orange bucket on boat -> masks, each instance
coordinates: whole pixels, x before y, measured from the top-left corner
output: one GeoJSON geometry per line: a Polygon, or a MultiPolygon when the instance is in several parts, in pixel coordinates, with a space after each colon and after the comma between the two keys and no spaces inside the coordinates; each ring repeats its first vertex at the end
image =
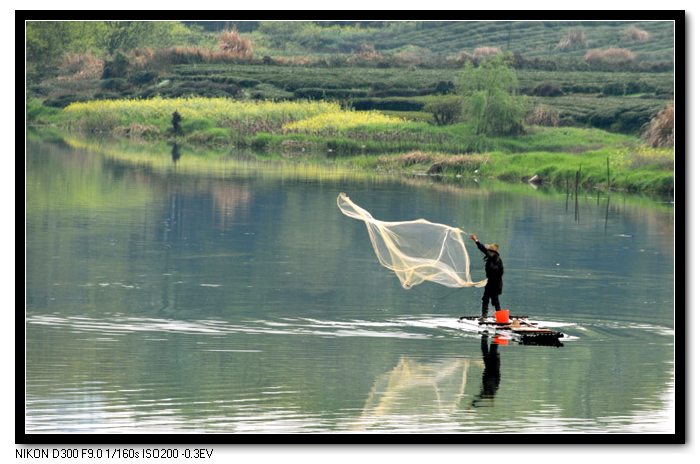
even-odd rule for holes
{"type": "Polygon", "coordinates": [[[509,323],[509,310],[505,309],[506,310],[499,310],[495,312],[495,317],[496,323],[506,324],[509,323]]]}
{"type": "Polygon", "coordinates": [[[493,342],[495,344],[503,346],[507,346],[508,344],[508,339],[497,335],[494,339],[493,342]]]}

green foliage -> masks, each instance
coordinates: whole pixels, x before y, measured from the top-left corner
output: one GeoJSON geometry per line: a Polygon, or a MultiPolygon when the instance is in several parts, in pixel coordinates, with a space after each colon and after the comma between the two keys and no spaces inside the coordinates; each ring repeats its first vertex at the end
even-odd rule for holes
{"type": "Polygon", "coordinates": [[[156,81],[158,77],[158,73],[153,71],[138,71],[129,76],[129,83],[136,86],[145,85],[150,84],[156,81]]]}
{"type": "Polygon", "coordinates": [[[625,94],[625,84],[620,82],[608,84],[601,90],[604,95],[617,95],[617,96],[625,94]]]}
{"type": "Polygon", "coordinates": [[[27,21],[26,26],[26,57],[28,77],[32,78],[47,72],[56,67],[61,60],[64,54],[71,53],[104,51],[105,44],[106,24],[102,22],[42,21],[27,21]]]}
{"type": "Polygon", "coordinates": [[[28,99],[26,109],[27,121],[36,124],[48,124],[56,121],[59,114],[60,110],[54,107],[44,106],[40,100],[32,98],[28,99]]]}
{"type": "MultiPolygon", "coordinates": [[[[118,51],[126,52],[139,47],[163,48],[168,46],[203,43],[208,40],[201,32],[189,28],[178,21],[28,21],[26,25],[26,46],[28,79],[35,80],[46,74],[53,74],[64,56],[69,53],[92,53],[101,57],[115,55],[118,51]]],[[[111,77],[123,77],[123,75],[116,75],[111,77]]]]}
{"type": "Polygon", "coordinates": [[[461,79],[462,90],[466,97],[466,115],[473,123],[477,134],[504,135],[512,135],[521,132],[526,109],[525,97],[517,96],[518,83],[517,76],[505,54],[499,54],[484,59],[476,66],[467,60],[461,79]]]}
{"type": "Polygon", "coordinates": [[[464,109],[463,106],[463,100],[459,97],[452,97],[450,98],[446,98],[434,99],[427,104],[425,106],[424,110],[432,114],[436,124],[441,126],[456,123],[462,115],[464,109]]]}
{"type": "Polygon", "coordinates": [[[419,111],[424,110],[425,102],[414,99],[398,97],[390,97],[388,98],[373,98],[355,99],[350,102],[350,106],[356,110],[367,111],[373,110],[390,111],[419,111]]]}
{"type": "Polygon", "coordinates": [[[544,82],[536,86],[533,91],[533,94],[539,96],[546,97],[559,96],[564,94],[561,88],[558,84],[554,84],[550,82],[544,82]]]}
{"type": "Polygon", "coordinates": [[[122,52],[117,52],[110,61],[105,62],[104,67],[102,78],[104,79],[115,78],[123,78],[127,77],[129,69],[129,61],[127,57],[122,52]]]}
{"type": "Polygon", "coordinates": [[[189,29],[179,21],[105,21],[106,30],[105,36],[107,53],[113,54],[119,51],[127,51],[141,47],[161,48],[188,43],[191,44],[200,41],[196,32],[189,29]]]}
{"type": "Polygon", "coordinates": [[[614,96],[602,98],[590,95],[567,95],[559,97],[532,98],[534,104],[543,104],[556,108],[559,112],[559,125],[594,127],[624,133],[639,133],[642,127],[659,111],[666,105],[667,100],[655,98],[641,98],[614,96]]]}
{"type": "Polygon", "coordinates": [[[125,90],[129,88],[129,84],[127,80],[123,78],[119,77],[109,78],[103,79],[100,83],[100,87],[105,90],[116,92],[120,92],[125,90]]]}

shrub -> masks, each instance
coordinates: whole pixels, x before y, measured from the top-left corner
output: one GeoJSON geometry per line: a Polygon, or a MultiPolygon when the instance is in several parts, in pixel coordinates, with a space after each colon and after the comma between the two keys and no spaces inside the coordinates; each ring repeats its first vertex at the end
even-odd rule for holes
{"type": "Polygon", "coordinates": [[[454,55],[449,56],[446,61],[446,64],[450,67],[462,68],[467,61],[472,62],[473,64],[474,60],[473,55],[466,51],[462,51],[454,55]]]}
{"type": "Polygon", "coordinates": [[[610,96],[613,95],[619,96],[625,94],[625,84],[621,82],[613,82],[615,83],[606,84],[602,90],[602,94],[610,96]]]}
{"type": "Polygon", "coordinates": [[[153,71],[137,71],[128,78],[129,82],[133,85],[144,85],[149,84],[155,81],[158,77],[158,73],[153,71]]]}
{"type": "Polygon", "coordinates": [[[253,55],[253,49],[251,41],[248,39],[241,37],[235,28],[224,31],[220,34],[218,39],[219,43],[219,49],[223,52],[239,59],[250,59],[253,55]]]}
{"type": "Polygon", "coordinates": [[[501,53],[501,49],[497,47],[485,46],[483,47],[478,47],[474,49],[473,56],[473,60],[479,62],[488,57],[500,54],[501,53]]]}
{"type": "Polygon", "coordinates": [[[556,47],[558,49],[563,50],[578,49],[587,47],[587,42],[584,30],[573,30],[567,32],[560,40],[556,47]]]}
{"type": "Polygon", "coordinates": [[[634,94],[641,93],[643,88],[643,86],[637,81],[630,81],[626,83],[626,93],[629,94],[634,94]]]}
{"type": "Polygon", "coordinates": [[[661,111],[649,122],[642,135],[643,140],[652,147],[672,147],[674,144],[674,106],[671,102],[665,109],[661,111]]]}
{"type": "MultiPolygon", "coordinates": [[[[454,174],[460,174],[466,172],[472,172],[477,169],[481,169],[484,164],[488,163],[490,159],[490,155],[477,155],[473,154],[453,155],[434,155],[428,154],[424,155],[426,159],[424,160],[420,158],[420,151],[416,157],[424,164],[426,161],[432,163],[427,172],[429,174],[443,174],[447,172],[454,174]]],[[[403,162],[403,157],[398,160],[403,162]]],[[[410,156],[413,154],[403,155],[404,156],[410,156]]]]}
{"type": "Polygon", "coordinates": [[[538,105],[530,111],[525,117],[525,123],[531,125],[555,127],[559,125],[560,114],[558,109],[545,105],[538,105]]]}
{"type": "Polygon", "coordinates": [[[430,49],[425,48],[413,45],[408,45],[394,55],[397,64],[406,66],[409,65],[419,65],[427,61],[432,53],[430,49]]]}
{"type": "Polygon", "coordinates": [[[419,111],[423,110],[425,103],[421,101],[401,99],[385,99],[376,98],[372,99],[361,99],[352,101],[350,104],[353,109],[365,111],[371,110],[394,111],[419,111]]]}
{"type": "Polygon", "coordinates": [[[396,163],[403,167],[407,167],[419,164],[430,164],[434,161],[435,154],[423,152],[418,150],[397,156],[383,156],[379,158],[379,164],[391,164],[396,163]]]}
{"type": "Polygon", "coordinates": [[[452,93],[454,92],[456,88],[454,82],[450,81],[440,81],[436,84],[435,88],[435,92],[439,94],[447,94],[452,93]]]}
{"type": "Polygon", "coordinates": [[[102,75],[102,79],[119,78],[123,78],[127,76],[129,68],[129,61],[126,55],[118,51],[110,61],[105,62],[102,75]]]}
{"type": "Polygon", "coordinates": [[[367,43],[362,43],[357,46],[354,52],[359,57],[365,60],[376,60],[381,58],[381,54],[377,52],[373,44],[367,43]]]}
{"type": "Polygon", "coordinates": [[[131,51],[129,58],[131,66],[136,69],[143,69],[150,65],[153,61],[155,53],[151,48],[146,47],[144,48],[138,48],[131,51]]]}
{"type": "Polygon", "coordinates": [[[635,57],[634,53],[628,49],[618,48],[609,48],[607,49],[594,49],[588,50],[584,58],[587,63],[592,64],[601,64],[606,63],[611,64],[627,63],[633,61],[635,57]]]}
{"type": "Polygon", "coordinates": [[[535,95],[545,97],[554,97],[563,95],[564,93],[562,89],[558,84],[554,84],[549,82],[543,82],[535,87],[532,93],[535,95]]]}
{"type": "Polygon", "coordinates": [[[622,32],[622,40],[626,42],[634,42],[641,43],[649,41],[650,35],[648,32],[638,28],[634,26],[630,26],[622,32]]]}
{"type": "Polygon", "coordinates": [[[101,81],[100,84],[101,89],[111,91],[117,92],[121,92],[129,88],[129,85],[126,79],[122,78],[108,78],[101,81]]]}
{"type": "MultiPolygon", "coordinates": [[[[200,46],[177,46],[158,49],[154,51],[149,49],[137,49],[131,54],[132,66],[133,69],[167,69],[174,65],[208,63],[237,63],[243,60],[249,61],[252,57],[244,50],[213,50],[209,48],[200,46]]],[[[250,52],[252,55],[252,48],[250,52]]]]}
{"type": "Polygon", "coordinates": [[[431,113],[437,125],[445,125],[457,123],[463,112],[463,100],[459,97],[453,97],[455,98],[441,99],[436,99],[425,105],[424,110],[431,113]]]}
{"type": "Polygon", "coordinates": [[[64,56],[59,68],[59,80],[73,80],[98,79],[102,76],[104,69],[104,61],[89,53],[72,53],[64,56]]]}

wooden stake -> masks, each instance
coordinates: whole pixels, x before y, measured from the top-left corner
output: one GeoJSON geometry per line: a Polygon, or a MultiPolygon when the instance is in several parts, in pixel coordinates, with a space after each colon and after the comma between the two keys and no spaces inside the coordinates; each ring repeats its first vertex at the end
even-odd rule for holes
{"type": "Polygon", "coordinates": [[[581,166],[577,172],[576,171],[575,184],[575,219],[577,222],[579,218],[578,214],[579,212],[578,197],[578,191],[580,179],[581,170],[581,166]]]}

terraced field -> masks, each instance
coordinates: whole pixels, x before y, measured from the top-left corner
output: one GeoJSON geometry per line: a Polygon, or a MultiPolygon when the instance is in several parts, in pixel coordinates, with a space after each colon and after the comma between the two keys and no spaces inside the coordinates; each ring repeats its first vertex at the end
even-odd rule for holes
{"type": "MultiPolygon", "coordinates": [[[[448,54],[485,46],[492,46],[518,53],[530,58],[536,57],[549,59],[580,58],[585,54],[585,49],[598,48],[623,47],[635,52],[639,60],[662,61],[673,61],[673,23],[668,21],[603,21],[593,22],[571,21],[443,21],[439,22],[413,22],[405,24],[396,24],[392,27],[360,29],[356,28],[320,27],[285,34],[284,49],[277,50],[273,48],[267,51],[287,52],[292,49],[301,52],[313,48],[314,52],[339,53],[355,49],[358,42],[371,43],[379,52],[390,52],[412,45],[440,54],[448,54]],[[556,47],[563,35],[572,30],[584,30],[587,43],[585,47],[565,49],[556,47]],[[648,40],[635,42],[624,39],[624,30],[632,25],[649,33],[648,40]]],[[[252,38],[271,45],[278,43],[265,36],[265,27],[251,34],[252,38]]]]}

